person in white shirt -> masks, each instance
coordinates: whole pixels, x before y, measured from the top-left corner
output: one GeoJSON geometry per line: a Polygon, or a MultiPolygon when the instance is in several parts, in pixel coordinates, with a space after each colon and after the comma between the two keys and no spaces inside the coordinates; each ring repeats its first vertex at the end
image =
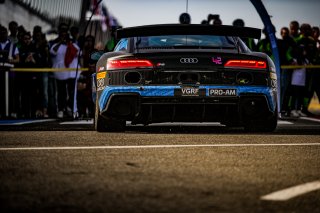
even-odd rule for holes
{"type": "MultiPolygon", "coordinates": [[[[68,32],[68,26],[63,23],[59,25],[59,34],[58,38],[54,41],[50,51],[52,59],[52,68],[77,68],[78,64],[78,55],[80,48],[74,43],[70,39],[68,32]]],[[[58,109],[57,118],[64,118],[67,112],[67,116],[72,116],[72,112],[75,113],[77,112],[75,101],[76,83],[77,71],[64,70],[66,71],[58,71],[53,73],[56,79],[57,87],[57,101],[58,109]]]]}

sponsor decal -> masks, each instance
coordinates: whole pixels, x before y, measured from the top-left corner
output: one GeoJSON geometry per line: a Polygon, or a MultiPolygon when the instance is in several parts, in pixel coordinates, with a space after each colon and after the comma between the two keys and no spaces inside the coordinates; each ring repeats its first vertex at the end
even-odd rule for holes
{"type": "Polygon", "coordinates": [[[104,86],[104,79],[98,79],[97,82],[97,87],[99,88],[104,86]]]}
{"type": "Polygon", "coordinates": [[[272,79],[271,82],[271,87],[273,88],[277,88],[277,80],[276,79],[272,79]]]}
{"type": "Polygon", "coordinates": [[[105,89],[105,86],[101,87],[99,87],[98,86],[97,91],[100,91],[105,89]]]}
{"type": "Polygon", "coordinates": [[[276,73],[270,72],[270,75],[271,79],[275,79],[276,81],[277,77],[276,73]]]}
{"type": "Polygon", "coordinates": [[[157,63],[156,66],[159,67],[164,67],[165,65],[165,63],[157,63]]]}
{"type": "Polygon", "coordinates": [[[181,88],[182,96],[198,96],[199,94],[199,88],[181,88]]]}
{"type": "Polygon", "coordinates": [[[196,58],[180,58],[180,63],[190,63],[188,64],[193,63],[198,63],[198,59],[196,58]]]}
{"type": "Polygon", "coordinates": [[[215,57],[217,58],[213,57],[212,58],[212,62],[216,64],[220,64],[218,65],[222,64],[222,60],[221,57],[215,57]]]}
{"type": "Polygon", "coordinates": [[[99,70],[99,72],[104,70],[104,67],[99,67],[98,72],[99,70]]]}
{"type": "Polygon", "coordinates": [[[106,72],[100,72],[102,73],[97,73],[96,77],[97,75],[97,79],[101,79],[106,77],[106,72]]]}
{"type": "Polygon", "coordinates": [[[183,87],[179,89],[175,89],[175,95],[178,96],[205,96],[205,89],[200,89],[197,87],[183,87]]]}
{"type": "Polygon", "coordinates": [[[232,97],[237,96],[237,90],[235,89],[209,89],[209,96],[225,96],[232,97]]]}

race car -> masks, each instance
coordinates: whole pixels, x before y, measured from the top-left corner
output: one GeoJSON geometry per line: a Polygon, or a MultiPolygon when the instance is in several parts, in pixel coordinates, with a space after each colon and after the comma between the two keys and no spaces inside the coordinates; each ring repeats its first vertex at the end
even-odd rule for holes
{"type": "Polygon", "coordinates": [[[262,30],[253,28],[243,27],[184,24],[165,24],[161,25],[151,25],[118,29],[117,34],[118,42],[113,52],[104,53],[96,63],[96,72],[93,76],[93,94],[95,103],[95,129],[99,132],[113,132],[125,131],[127,122],[131,122],[132,125],[139,124],[147,125],[152,123],[171,122],[218,122],[229,127],[233,126],[242,127],[249,131],[272,131],[276,129],[278,116],[277,109],[277,82],[275,65],[269,57],[263,53],[251,51],[240,38],[245,37],[260,38],[262,30]]]}

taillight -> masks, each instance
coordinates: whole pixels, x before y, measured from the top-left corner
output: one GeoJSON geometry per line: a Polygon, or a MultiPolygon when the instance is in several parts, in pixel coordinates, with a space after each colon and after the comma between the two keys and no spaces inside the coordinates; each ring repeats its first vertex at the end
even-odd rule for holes
{"type": "Polygon", "coordinates": [[[267,66],[265,61],[247,60],[230,60],[223,66],[228,67],[246,68],[261,69],[265,69],[266,67],[267,66]]]}
{"type": "Polygon", "coordinates": [[[107,63],[107,70],[120,69],[127,69],[144,68],[153,68],[153,64],[148,60],[138,59],[117,59],[115,60],[108,60],[107,63]]]}

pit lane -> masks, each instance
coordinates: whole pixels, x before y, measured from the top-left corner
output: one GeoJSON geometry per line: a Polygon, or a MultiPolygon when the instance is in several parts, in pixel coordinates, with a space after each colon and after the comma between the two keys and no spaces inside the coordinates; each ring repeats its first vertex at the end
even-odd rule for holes
{"type": "Polygon", "coordinates": [[[54,121],[7,126],[1,126],[0,143],[0,190],[1,212],[23,211],[42,212],[280,212],[319,212],[320,190],[308,192],[284,201],[263,200],[262,197],[276,191],[307,183],[314,182],[320,179],[320,154],[319,123],[301,119],[282,122],[274,133],[260,134],[247,133],[240,129],[228,129],[217,124],[192,125],[188,124],[151,126],[128,126],[126,133],[100,133],[93,131],[92,125],[80,120],[77,125],[72,121],[54,121]]]}

